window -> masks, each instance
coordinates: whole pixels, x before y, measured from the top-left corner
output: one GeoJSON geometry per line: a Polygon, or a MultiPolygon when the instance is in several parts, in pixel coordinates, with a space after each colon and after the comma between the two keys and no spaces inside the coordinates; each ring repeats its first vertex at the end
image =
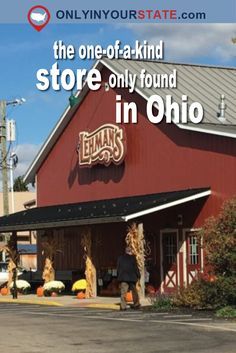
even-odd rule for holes
{"type": "Polygon", "coordinates": [[[200,264],[199,263],[199,246],[197,237],[193,235],[194,236],[189,236],[189,264],[194,265],[200,264]]]}
{"type": "Polygon", "coordinates": [[[177,250],[176,243],[176,236],[172,234],[167,235],[167,233],[164,237],[165,256],[165,260],[167,264],[172,264],[176,262],[176,254],[177,250]]]}

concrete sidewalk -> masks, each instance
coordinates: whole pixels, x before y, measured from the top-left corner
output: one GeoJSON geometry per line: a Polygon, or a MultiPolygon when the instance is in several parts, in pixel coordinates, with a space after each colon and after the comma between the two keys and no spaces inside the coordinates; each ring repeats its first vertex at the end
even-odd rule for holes
{"type": "MultiPolygon", "coordinates": [[[[76,296],[70,295],[64,295],[56,297],[38,297],[34,294],[30,294],[28,295],[18,295],[18,299],[12,299],[11,295],[4,296],[0,296],[0,303],[13,303],[22,304],[45,305],[51,306],[74,307],[82,307],[99,308],[119,310],[120,297],[99,297],[88,299],[77,299],[76,296]]],[[[140,301],[143,306],[150,305],[149,301],[146,298],[140,301]]]]}

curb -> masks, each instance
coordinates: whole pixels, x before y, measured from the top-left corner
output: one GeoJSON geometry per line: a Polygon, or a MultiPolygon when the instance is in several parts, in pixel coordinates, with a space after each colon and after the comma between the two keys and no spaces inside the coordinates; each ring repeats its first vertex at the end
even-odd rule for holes
{"type": "Polygon", "coordinates": [[[115,304],[104,304],[100,303],[102,304],[97,303],[99,304],[93,303],[95,304],[86,304],[88,305],[82,307],[85,307],[92,308],[107,309],[120,310],[120,306],[115,304]]]}
{"type": "MultiPolygon", "coordinates": [[[[71,305],[66,305],[59,303],[55,301],[41,300],[37,300],[17,299],[13,299],[11,298],[7,299],[0,298],[0,303],[22,304],[37,305],[52,306],[63,307],[67,307],[65,306],[71,307],[71,305]]],[[[119,305],[117,304],[94,303],[89,303],[79,302],[80,303],[76,303],[76,307],[90,308],[109,309],[115,310],[119,310],[119,305]]]]}
{"type": "Polygon", "coordinates": [[[64,305],[60,303],[53,301],[41,301],[33,300],[15,299],[2,299],[1,297],[0,302],[1,303],[10,303],[15,304],[13,303],[20,304],[38,305],[52,306],[56,306],[63,307],[64,305]]]}

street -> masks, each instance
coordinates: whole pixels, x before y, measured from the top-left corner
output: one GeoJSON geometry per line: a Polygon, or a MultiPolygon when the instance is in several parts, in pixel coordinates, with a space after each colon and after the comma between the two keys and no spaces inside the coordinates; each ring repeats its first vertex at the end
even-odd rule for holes
{"type": "Polygon", "coordinates": [[[97,353],[95,352],[110,353],[132,352],[139,353],[163,353],[167,352],[174,353],[182,352],[209,353],[235,353],[236,339],[236,324],[219,320],[214,321],[211,317],[195,317],[191,315],[176,315],[169,313],[154,313],[134,311],[121,312],[113,310],[67,307],[57,307],[0,303],[0,332],[2,350],[8,353],[48,353],[52,352],[62,353],[66,352],[97,353]]]}

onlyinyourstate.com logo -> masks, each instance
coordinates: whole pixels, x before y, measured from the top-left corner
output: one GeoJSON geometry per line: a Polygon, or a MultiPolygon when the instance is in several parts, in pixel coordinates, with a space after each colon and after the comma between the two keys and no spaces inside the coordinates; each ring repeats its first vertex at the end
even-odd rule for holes
{"type": "Polygon", "coordinates": [[[31,25],[35,30],[40,31],[49,23],[50,19],[50,14],[49,10],[45,7],[41,5],[37,5],[30,8],[30,9],[28,12],[28,20],[31,25]]]}

